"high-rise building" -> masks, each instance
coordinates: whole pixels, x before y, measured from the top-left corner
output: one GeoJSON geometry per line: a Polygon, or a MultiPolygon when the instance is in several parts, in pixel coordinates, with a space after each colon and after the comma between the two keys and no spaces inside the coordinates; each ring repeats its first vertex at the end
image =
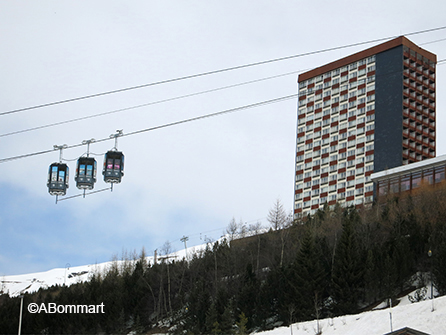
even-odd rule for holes
{"type": "Polygon", "coordinates": [[[404,37],[399,37],[389,41],[330,63],[299,75],[298,84],[299,89],[294,213],[296,217],[312,214],[326,203],[330,205],[338,203],[344,206],[368,204],[373,201],[374,187],[370,177],[372,173],[433,157],[436,155],[435,135],[435,77],[436,55],[419,47],[404,37]]]}

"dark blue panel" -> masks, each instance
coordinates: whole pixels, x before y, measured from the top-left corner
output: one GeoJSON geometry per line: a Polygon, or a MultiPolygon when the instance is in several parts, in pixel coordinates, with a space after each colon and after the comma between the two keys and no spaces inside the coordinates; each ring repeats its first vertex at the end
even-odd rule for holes
{"type": "Polygon", "coordinates": [[[401,45],[392,49],[383,52],[376,55],[375,107],[375,118],[374,171],[376,172],[396,167],[402,165],[402,149],[403,95],[403,49],[401,45]]]}

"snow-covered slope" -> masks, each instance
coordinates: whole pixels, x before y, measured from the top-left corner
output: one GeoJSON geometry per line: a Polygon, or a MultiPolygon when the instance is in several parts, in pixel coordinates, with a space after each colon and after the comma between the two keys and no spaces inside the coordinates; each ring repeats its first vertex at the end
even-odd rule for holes
{"type": "Polygon", "coordinates": [[[0,278],[0,292],[8,293],[12,297],[17,296],[22,292],[32,293],[37,291],[41,288],[46,288],[55,285],[69,285],[81,281],[85,281],[89,279],[92,273],[93,273],[97,270],[105,268],[110,264],[108,263],[101,263],[103,264],[81,266],[69,268],[57,268],[45,272],[17,275],[4,276],[0,278]]]}
{"type": "MultiPolygon", "coordinates": [[[[12,297],[20,295],[21,292],[32,293],[37,291],[41,288],[46,288],[55,285],[71,285],[71,284],[88,280],[95,273],[103,273],[111,266],[113,262],[103,262],[105,263],[63,268],[57,268],[44,272],[34,273],[19,275],[12,275],[0,277],[0,292],[7,293],[12,297]]],[[[170,260],[175,259],[180,260],[186,257],[186,250],[180,250],[180,251],[172,253],[167,256],[170,260]]],[[[189,248],[187,252],[189,256],[206,248],[206,244],[201,245],[189,248]]],[[[146,259],[149,264],[153,264],[154,260],[154,257],[147,257],[146,259]]],[[[118,266],[122,261],[117,260],[118,266]]],[[[159,256],[158,259],[161,259],[165,256],[159,256]]]]}
{"type": "MultiPolygon", "coordinates": [[[[416,303],[410,303],[408,299],[403,299],[399,305],[391,309],[376,310],[355,315],[350,315],[327,319],[319,320],[319,327],[323,335],[383,335],[391,332],[390,311],[392,315],[392,327],[393,331],[407,327],[432,335],[446,335],[446,297],[440,297],[433,300],[434,311],[432,311],[432,300],[427,300],[416,303]]],[[[289,327],[282,327],[269,331],[258,333],[262,335],[313,335],[317,333],[317,321],[312,321],[293,324],[292,329],[289,327]]]]}

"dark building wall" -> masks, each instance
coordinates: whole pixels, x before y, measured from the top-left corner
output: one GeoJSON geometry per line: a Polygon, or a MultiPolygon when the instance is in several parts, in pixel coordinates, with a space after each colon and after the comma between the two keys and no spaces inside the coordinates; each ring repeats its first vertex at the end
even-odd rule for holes
{"type": "Polygon", "coordinates": [[[402,144],[403,138],[402,134],[403,126],[403,56],[403,47],[399,46],[380,53],[376,55],[375,103],[375,131],[374,154],[374,171],[377,172],[402,165],[402,152],[403,148],[402,144]]]}

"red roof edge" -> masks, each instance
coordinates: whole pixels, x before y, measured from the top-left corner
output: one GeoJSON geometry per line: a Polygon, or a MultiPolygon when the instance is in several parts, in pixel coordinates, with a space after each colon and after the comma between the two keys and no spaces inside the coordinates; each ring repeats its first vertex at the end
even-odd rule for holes
{"type": "Polygon", "coordinates": [[[351,55],[314,69],[299,75],[298,82],[301,82],[310,78],[312,78],[325,73],[344,66],[354,62],[377,54],[388,50],[401,45],[405,45],[410,49],[423,56],[436,64],[437,60],[437,56],[434,54],[418,46],[407,38],[403,36],[399,36],[399,37],[378,45],[351,55]]]}

